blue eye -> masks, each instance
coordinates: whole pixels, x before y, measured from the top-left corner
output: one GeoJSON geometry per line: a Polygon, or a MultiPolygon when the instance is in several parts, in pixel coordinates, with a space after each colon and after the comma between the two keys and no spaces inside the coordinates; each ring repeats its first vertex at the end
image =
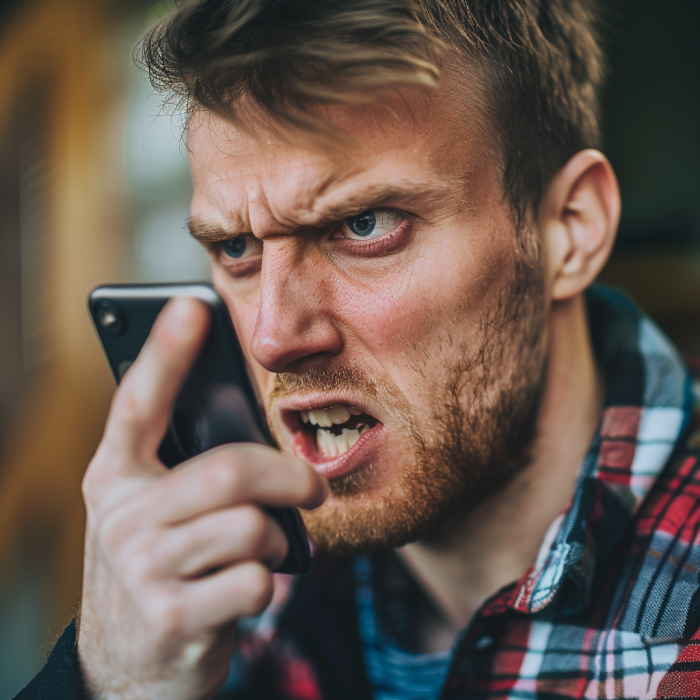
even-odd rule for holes
{"type": "Polygon", "coordinates": [[[238,237],[228,240],[223,243],[223,249],[226,254],[227,255],[233,258],[240,258],[245,252],[247,245],[247,240],[246,236],[238,236],[238,237]]]}
{"type": "Polygon", "coordinates": [[[373,210],[369,210],[357,216],[347,218],[348,226],[352,232],[359,236],[365,237],[370,235],[374,231],[376,224],[376,216],[373,210]]]}
{"type": "Polygon", "coordinates": [[[372,239],[380,237],[392,231],[402,221],[402,216],[398,211],[387,209],[378,208],[368,210],[358,215],[347,218],[344,223],[345,233],[345,237],[353,240],[372,239]]]}

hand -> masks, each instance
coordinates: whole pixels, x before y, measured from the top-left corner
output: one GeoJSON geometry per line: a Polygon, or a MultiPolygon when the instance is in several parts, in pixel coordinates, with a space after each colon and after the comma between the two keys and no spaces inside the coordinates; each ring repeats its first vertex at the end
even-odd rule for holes
{"type": "Polygon", "coordinates": [[[192,700],[211,697],[226,679],[234,643],[235,623],[240,617],[258,614],[268,605],[272,592],[272,569],[283,561],[288,546],[282,530],[258,505],[318,507],[327,495],[327,483],[307,464],[265,446],[233,444],[214,449],[167,471],[156,455],[168,423],[170,409],[207,333],[209,318],[206,308],[195,300],[179,299],[166,305],[137,361],[126,374],[114,398],[103,439],[82,483],[87,515],[84,575],[78,651],[88,690],[95,698],[192,700]]]}

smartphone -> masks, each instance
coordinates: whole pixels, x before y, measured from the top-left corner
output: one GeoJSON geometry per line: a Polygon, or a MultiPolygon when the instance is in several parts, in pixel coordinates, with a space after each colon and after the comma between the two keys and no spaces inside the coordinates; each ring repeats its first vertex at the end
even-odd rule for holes
{"type": "MultiPolygon", "coordinates": [[[[89,295],[88,308],[103,349],[117,384],[137,357],[149,334],[152,326],[166,302],[173,297],[190,297],[205,302],[211,313],[211,327],[202,350],[183,386],[173,408],[168,428],[159,449],[159,459],[170,468],[198,454],[224,444],[242,442],[253,442],[275,447],[254,384],[225,304],[212,286],[204,283],[107,285],[95,288],[89,295]]],[[[308,540],[297,508],[266,508],[267,512],[281,525],[288,539],[289,549],[286,559],[275,571],[280,573],[301,574],[310,571],[312,560],[308,540]]]]}

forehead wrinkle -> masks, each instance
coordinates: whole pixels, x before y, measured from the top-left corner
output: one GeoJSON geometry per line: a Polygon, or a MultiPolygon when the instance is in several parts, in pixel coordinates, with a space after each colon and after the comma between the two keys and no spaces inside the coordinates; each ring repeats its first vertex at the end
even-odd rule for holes
{"type": "Polygon", "coordinates": [[[389,204],[399,205],[409,203],[414,206],[433,207],[445,201],[453,189],[450,185],[427,181],[415,181],[405,177],[389,179],[383,168],[378,171],[374,162],[368,169],[366,162],[349,161],[341,162],[333,159],[322,167],[312,168],[313,173],[305,172],[300,179],[291,179],[282,198],[272,198],[271,208],[277,221],[282,222],[291,229],[299,227],[323,227],[359,213],[369,208],[389,204]]]}
{"type": "Polygon", "coordinates": [[[199,216],[193,217],[191,229],[198,240],[215,241],[224,240],[241,233],[251,233],[264,236],[269,226],[278,234],[278,226],[290,231],[305,224],[304,217],[296,216],[306,208],[313,209],[314,192],[309,190],[310,185],[316,182],[322,187],[333,178],[332,174],[319,175],[315,162],[295,163],[285,159],[281,162],[250,164],[245,157],[235,171],[209,179],[214,188],[214,207],[221,213],[224,223],[218,223],[216,215],[211,223],[204,223],[199,216]],[[232,202],[231,193],[236,195],[232,202]]]}
{"type": "Polygon", "coordinates": [[[254,181],[247,188],[248,199],[247,206],[247,216],[249,224],[249,229],[256,237],[261,238],[272,231],[276,234],[292,231],[296,224],[284,214],[284,208],[277,205],[274,196],[270,197],[263,182],[254,181]]]}
{"type": "Polygon", "coordinates": [[[299,179],[291,182],[288,190],[285,194],[284,202],[280,202],[280,207],[276,207],[276,216],[284,219],[291,228],[302,226],[309,226],[318,225],[318,219],[315,215],[315,204],[318,199],[340,176],[335,170],[326,168],[324,172],[319,172],[312,175],[307,174],[299,179]],[[288,210],[287,215],[281,210],[285,205],[288,210]]]}
{"type": "Polygon", "coordinates": [[[273,170],[275,176],[272,180],[273,193],[269,197],[264,184],[259,186],[260,197],[265,200],[268,211],[278,223],[292,231],[301,227],[317,227],[329,223],[328,218],[319,215],[318,201],[330,191],[342,184],[350,177],[358,172],[358,167],[351,168],[334,163],[325,163],[326,167],[316,167],[315,163],[307,163],[297,170],[298,176],[290,178],[283,186],[277,189],[281,175],[289,174],[282,168],[273,170]]]}
{"type": "Polygon", "coordinates": [[[393,206],[400,208],[422,207],[428,210],[454,203],[468,209],[474,198],[469,196],[476,183],[471,172],[450,173],[450,177],[440,182],[422,180],[417,182],[407,177],[390,180],[391,170],[383,159],[378,162],[374,150],[368,163],[366,158],[345,158],[305,153],[302,161],[296,160],[293,154],[286,154],[270,148],[267,153],[276,152],[277,157],[252,163],[247,154],[242,156],[235,172],[214,175],[220,186],[226,188],[226,183],[250,176],[252,181],[247,187],[233,186],[241,195],[234,205],[221,212],[227,223],[219,231],[226,229],[228,238],[242,231],[265,235],[263,226],[257,226],[261,231],[252,231],[251,218],[256,219],[251,210],[254,201],[266,215],[270,224],[274,222],[291,233],[302,227],[324,227],[372,207],[393,206]],[[237,229],[243,223],[244,230],[237,229]]]}

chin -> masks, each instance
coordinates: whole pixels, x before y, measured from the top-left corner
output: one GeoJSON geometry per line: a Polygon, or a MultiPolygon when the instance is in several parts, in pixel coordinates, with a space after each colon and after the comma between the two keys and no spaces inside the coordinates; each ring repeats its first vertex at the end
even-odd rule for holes
{"type": "MultiPolygon", "coordinates": [[[[325,503],[313,511],[300,511],[307,530],[316,550],[339,556],[363,555],[400,547],[428,536],[437,529],[453,510],[452,505],[443,498],[425,500],[412,489],[407,489],[402,477],[378,479],[379,469],[369,465],[364,468],[330,481],[330,494],[325,503]]],[[[424,483],[419,481],[416,488],[423,490],[424,483]]]]}

